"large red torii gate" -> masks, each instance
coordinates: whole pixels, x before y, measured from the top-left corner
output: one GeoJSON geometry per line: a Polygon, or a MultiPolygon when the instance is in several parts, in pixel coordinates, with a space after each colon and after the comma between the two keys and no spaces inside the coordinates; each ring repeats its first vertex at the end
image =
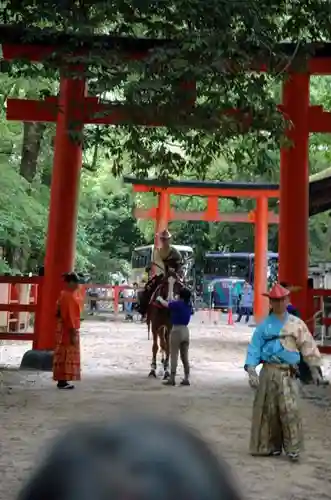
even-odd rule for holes
{"type": "MultiPolygon", "coordinates": [[[[103,105],[94,97],[87,97],[83,74],[81,78],[71,78],[61,77],[59,97],[37,101],[7,99],[7,119],[12,120],[57,122],[45,264],[45,273],[42,297],[42,310],[36,334],[36,349],[46,354],[53,349],[55,336],[55,306],[61,283],[61,274],[72,268],[74,257],[78,191],[81,162],[81,144],[70,140],[69,129],[73,122],[78,123],[76,131],[81,131],[84,123],[121,125],[127,123],[155,126],[164,125],[161,111],[156,119],[148,108],[144,117],[141,107],[126,108],[123,104],[103,105]]],[[[308,272],[308,214],[309,202],[308,183],[308,149],[309,133],[320,132],[331,132],[331,113],[324,111],[321,106],[309,106],[309,80],[311,74],[331,74],[331,43],[310,47],[315,55],[306,57],[304,69],[296,73],[292,64],[287,68],[289,75],[283,85],[283,102],[279,109],[292,121],[287,133],[292,142],[291,148],[281,150],[279,253],[279,267],[280,279],[301,287],[301,292],[293,296],[293,302],[302,312],[304,319],[306,315],[306,295],[308,272]]],[[[59,50],[63,55],[65,65],[65,52],[70,56],[70,44],[75,36],[34,30],[34,43],[31,43],[31,34],[19,27],[0,26],[3,58],[7,60],[22,59],[33,61],[43,61],[59,50]]],[[[89,42],[82,41],[76,55],[99,50],[102,44],[111,52],[121,52],[125,58],[142,59],[156,46],[165,45],[170,41],[131,39],[107,36],[93,36],[89,42]]],[[[183,88],[187,89],[188,100],[184,99],[183,108],[194,105],[194,89],[191,83],[183,82],[183,88]]],[[[244,129],[249,127],[250,117],[237,110],[227,110],[228,114],[234,115],[243,122],[244,129]]],[[[267,71],[267,66],[257,61],[250,69],[257,71],[267,71]]],[[[282,44],[283,51],[293,54],[293,44],[282,44]]]]}
{"type": "Polygon", "coordinates": [[[266,314],[268,310],[268,301],[262,294],[267,290],[267,263],[268,241],[268,225],[272,223],[278,223],[279,219],[278,214],[268,211],[268,204],[269,198],[279,198],[279,186],[275,184],[251,183],[200,181],[171,181],[166,183],[153,179],[141,180],[125,176],[124,182],[132,185],[135,193],[152,191],[157,194],[157,206],[149,209],[136,208],[134,213],[137,218],[155,219],[155,228],[156,234],[166,228],[170,220],[194,220],[216,222],[242,222],[255,224],[255,260],[254,299],[254,315],[257,321],[261,320],[266,314]],[[218,205],[219,198],[248,198],[257,200],[255,209],[249,213],[220,213],[218,205]],[[192,196],[198,196],[207,198],[207,209],[197,212],[189,211],[176,211],[171,208],[171,195],[192,196]]]}

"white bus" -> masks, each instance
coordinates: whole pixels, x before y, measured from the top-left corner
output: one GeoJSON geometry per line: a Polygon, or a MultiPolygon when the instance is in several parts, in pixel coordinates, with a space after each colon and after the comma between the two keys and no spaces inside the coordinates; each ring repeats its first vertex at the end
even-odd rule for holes
{"type": "MultiPolygon", "coordinates": [[[[149,245],[145,246],[137,247],[133,250],[131,262],[132,268],[132,282],[136,282],[139,284],[143,280],[147,280],[147,275],[146,268],[150,268],[152,265],[152,257],[154,249],[154,245],[149,245]]],[[[194,257],[193,253],[193,248],[189,246],[179,245],[171,245],[178,250],[182,257],[184,264],[184,274],[186,279],[193,279],[194,257]]]]}

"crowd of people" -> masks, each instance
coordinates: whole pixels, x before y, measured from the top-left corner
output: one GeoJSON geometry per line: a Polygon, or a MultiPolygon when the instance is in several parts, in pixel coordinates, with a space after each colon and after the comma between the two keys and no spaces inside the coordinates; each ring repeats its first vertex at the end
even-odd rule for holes
{"type": "MultiPolygon", "coordinates": [[[[131,284],[125,280],[123,280],[120,287],[125,287],[120,291],[119,296],[120,301],[124,298],[123,305],[123,310],[125,314],[125,321],[132,321],[134,313],[138,308],[138,297],[139,293],[144,289],[146,282],[145,280],[142,280],[140,284],[134,282],[131,284]]],[[[98,313],[100,308],[99,307],[100,300],[102,299],[102,287],[91,287],[86,289],[88,300],[89,310],[89,314],[92,316],[98,313]]],[[[111,297],[112,301],[114,298],[112,295],[111,297]]]]}

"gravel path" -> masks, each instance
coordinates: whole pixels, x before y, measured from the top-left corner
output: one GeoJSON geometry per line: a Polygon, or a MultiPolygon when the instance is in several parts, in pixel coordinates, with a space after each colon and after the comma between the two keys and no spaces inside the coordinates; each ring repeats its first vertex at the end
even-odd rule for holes
{"type": "MultiPolygon", "coordinates": [[[[330,412],[331,388],[304,388],[302,406],[306,435],[306,451],[299,464],[291,464],[285,459],[262,459],[250,457],[248,450],[252,394],[242,369],[245,351],[251,330],[243,326],[230,327],[225,324],[211,325],[202,324],[196,317],[191,329],[192,337],[191,357],[192,371],[192,387],[163,387],[160,380],[147,379],[150,364],[151,342],[147,340],[146,325],[88,321],[84,322],[81,335],[83,379],[72,393],[56,391],[49,373],[18,372],[17,367],[28,343],[5,343],[0,346],[0,364],[13,368],[0,373],[1,380],[0,401],[1,406],[0,457],[0,500],[10,500],[14,498],[23,481],[44,453],[49,440],[59,433],[62,428],[73,422],[115,418],[121,414],[140,410],[174,416],[199,430],[216,451],[227,459],[234,469],[247,499],[269,500],[319,498],[331,498],[331,421],[330,412]]],[[[330,363],[326,359],[326,374],[330,373],[330,363]]]]}

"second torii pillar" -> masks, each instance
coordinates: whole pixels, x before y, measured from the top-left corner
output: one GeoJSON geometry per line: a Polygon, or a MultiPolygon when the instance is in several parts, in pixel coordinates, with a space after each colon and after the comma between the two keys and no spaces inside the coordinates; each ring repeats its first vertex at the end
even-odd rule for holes
{"type": "Polygon", "coordinates": [[[291,122],[288,133],[291,144],[289,148],[282,148],[281,153],[280,180],[280,214],[279,237],[279,278],[290,285],[301,287],[301,291],[291,297],[293,303],[298,309],[302,318],[306,320],[306,303],[309,259],[309,235],[308,230],[309,208],[309,164],[308,160],[309,148],[309,128],[308,123],[309,101],[309,74],[304,73],[300,74],[291,74],[284,83],[283,94],[283,103],[284,111],[291,122]]]}
{"type": "MultiPolygon", "coordinates": [[[[159,233],[166,229],[167,229],[169,221],[170,215],[170,194],[165,190],[163,190],[157,194],[158,198],[158,202],[156,210],[155,234],[154,239],[154,247],[159,249],[160,245],[159,233]]],[[[152,274],[155,276],[156,272],[155,266],[152,266],[152,274]]]]}
{"type": "Polygon", "coordinates": [[[256,198],[255,221],[255,250],[254,273],[254,313],[255,321],[258,322],[264,318],[268,312],[268,299],[263,295],[267,290],[267,275],[268,253],[268,198],[264,196],[256,198]]]}

